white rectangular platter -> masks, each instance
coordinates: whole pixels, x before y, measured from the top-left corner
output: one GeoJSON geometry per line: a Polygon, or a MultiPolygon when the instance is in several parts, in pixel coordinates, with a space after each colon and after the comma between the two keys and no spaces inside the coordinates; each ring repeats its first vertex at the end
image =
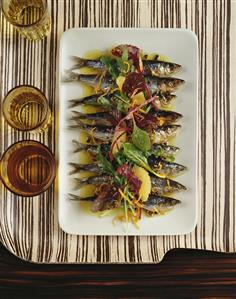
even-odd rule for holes
{"type": "Polygon", "coordinates": [[[92,50],[104,51],[119,44],[133,44],[148,53],[157,53],[166,55],[174,62],[182,65],[183,69],[177,76],[187,82],[177,93],[177,98],[174,110],[184,115],[180,123],[183,127],[176,139],[176,145],[182,148],[175,161],[188,167],[188,171],[175,179],[189,188],[186,192],[175,194],[174,197],[181,200],[181,204],[165,216],[143,217],[140,222],[140,230],[131,224],[127,231],[123,223],[112,224],[113,216],[98,217],[82,209],[79,202],[69,201],[68,193],[76,193],[73,177],[69,173],[71,169],[69,162],[78,162],[78,155],[74,153],[73,139],[78,139],[79,131],[69,129],[69,120],[71,116],[68,101],[75,98],[83,97],[83,90],[79,82],[67,83],[60,81],[59,88],[60,101],[59,106],[59,223],[62,229],[69,234],[86,235],[177,235],[190,233],[196,227],[197,211],[197,145],[198,139],[197,135],[198,103],[197,87],[198,75],[198,45],[196,36],[192,31],[184,29],[145,29],[113,28],[109,29],[99,28],[74,28],[63,33],[60,44],[59,64],[60,78],[65,77],[65,72],[71,65],[70,55],[82,57],[92,50]]]}

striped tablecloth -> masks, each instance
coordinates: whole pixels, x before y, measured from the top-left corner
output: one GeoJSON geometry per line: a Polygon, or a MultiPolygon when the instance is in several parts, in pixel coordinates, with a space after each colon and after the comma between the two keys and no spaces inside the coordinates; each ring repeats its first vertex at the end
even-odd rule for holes
{"type": "Polygon", "coordinates": [[[0,241],[13,253],[23,259],[36,262],[55,263],[151,263],[160,261],[166,252],[173,248],[195,248],[229,252],[236,251],[236,231],[235,164],[236,152],[235,147],[236,57],[236,1],[223,0],[205,1],[175,0],[151,1],[87,0],[50,0],[49,6],[52,22],[52,28],[49,36],[41,41],[31,42],[20,37],[0,13],[0,87],[1,101],[9,89],[20,84],[32,84],[41,89],[49,99],[54,118],[52,126],[46,133],[39,135],[16,132],[7,125],[2,116],[0,126],[1,131],[0,146],[2,154],[10,144],[16,141],[29,138],[41,141],[50,147],[55,154],[57,153],[56,115],[58,99],[58,49],[60,36],[63,31],[73,27],[168,27],[189,28],[196,32],[199,42],[199,109],[200,113],[199,140],[199,218],[197,227],[193,233],[184,236],[120,237],[110,237],[76,236],[68,235],[59,228],[57,211],[58,205],[56,185],[42,195],[34,198],[18,198],[1,186],[0,215],[0,241]]]}

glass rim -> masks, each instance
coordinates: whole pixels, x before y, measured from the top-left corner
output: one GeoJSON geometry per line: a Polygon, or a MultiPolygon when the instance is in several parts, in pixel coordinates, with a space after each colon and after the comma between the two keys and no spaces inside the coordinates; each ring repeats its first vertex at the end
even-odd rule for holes
{"type": "Polygon", "coordinates": [[[4,16],[8,22],[12,25],[16,27],[23,28],[30,28],[30,27],[38,24],[47,13],[48,3],[47,5],[47,0],[44,0],[44,10],[43,14],[41,18],[35,22],[32,23],[28,25],[23,25],[11,20],[8,15],[5,11],[3,5],[3,1],[5,0],[3,0],[1,4],[1,9],[3,13],[4,16]]]}
{"type": "Polygon", "coordinates": [[[0,159],[0,180],[6,188],[8,190],[12,193],[18,196],[27,197],[32,197],[37,196],[43,193],[47,190],[49,189],[55,179],[56,175],[56,160],[51,150],[44,144],[38,141],[29,139],[25,139],[27,140],[22,140],[15,142],[12,144],[5,150],[0,159]],[[41,146],[49,153],[50,157],[53,161],[52,174],[50,179],[48,183],[45,185],[44,190],[37,192],[33,193],[30,195],[22,195],[19,190],[19,194],[15,191],[11,190],[5,181],[2,175],[2,166],[4,159],[6,155],[12,148],[16,147],[16,146],[21,143],[28,143],[38,144],[41,146]]]}
{"type": "Polygon", "coordinates": [[[39,128],[47,118],[48,112],[50,109],[48,100],[44,93],[38,88],[32,85],[24,84],[20,85],[18,85],[9,90],[5,96],[2,103],[2,109],[3,115],[7,123],[13,128],[19,131],[26,132],[30,132],[39,128]],[[8,118],[5,110],[6,105],[5,104],[8,98],[12,92],[23,87],[25,87],[33,89],[33,90],[38,92],[44,99],[44,110],[42,120],[40,123],[35,126],[30,128],[31,129],[21,129],[15,125],[13,121],[10,121],[9,116],[8,118]]]}

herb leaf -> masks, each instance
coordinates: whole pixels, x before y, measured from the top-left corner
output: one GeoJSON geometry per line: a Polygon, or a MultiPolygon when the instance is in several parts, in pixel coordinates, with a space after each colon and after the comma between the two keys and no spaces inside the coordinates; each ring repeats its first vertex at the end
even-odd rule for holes
{"type": "Polygon", "coordinates": [[[144,156],[143,152],[138,149],[134,144],[128,143],[124,143],[123,146],[123,152],[127,159],[136,164],[144,168],[157,176],[157,175],[151,168],[148,164],[147,158],[144,156]]]}
{"type": "Polygon", "coordinates": [[[132,136],[131,136],[133,144],[139,149],[145,152],[151,149],[151,143],[150,138],[147,132],[141,129],[137,126],[135,122],[134,121],[134,126],[132,136]]]}
{"type": "Polygon", "coordinates": [[[112,58],[108,56],[102,56],[100,59],[101,62],[104,63],[107,68],[108,71],[113,78],[114,79],[116,79],[119,75],[119,70],[116,59],[112,58]]]}

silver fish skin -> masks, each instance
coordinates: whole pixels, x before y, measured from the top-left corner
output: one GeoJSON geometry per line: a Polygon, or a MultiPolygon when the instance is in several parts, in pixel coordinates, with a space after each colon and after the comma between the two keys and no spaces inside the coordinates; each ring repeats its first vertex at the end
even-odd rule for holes
{"type": "Polygon", "coordinates": [[[181,65],[175,63],[162,61],[158,60],[143,60],[144,72],[145,75],[162,76],[169,76],[175,74],[182,69],[181,65]]]}
{"type": "Polygon", "coordinates": [[[176,100],[177,96],[173,94],[169,93],[154,93],[153,96],[157,95],[159,96],[157,100],[155,102],[158,108],[160,109],[165,108],[165,109],[169,107],[172,103],[172,102],[176,100]]]}
{"type": "Polygon", "coordinates": [[[101,168],[97,165],[99,164],[86,164],[74,163],[70,163],[70,165],[73,169],[71,170],[69,174],[71,175],[77,173],[84,172],[86,171],[93,172],[101,174],[103,172],[101,168]]]}
{"type": "Polygon", "coordinates": [[[164,155],[169,156],[173,156],[173,155],[175,156],[180,150],[180,148],[178,147],[169,145],[161,144],[160,144],[157,143],[152,145],[152,151],[155,151],[153,152],[160,150],[164,155]]]}
{"type": "Polygon", "coordinates": [[[164,196],[155,196],[151,195],[145,203],[144,201],[143,208],[143,209],[149,211],[147,212],[161,213],[165,212],[171,209],[178,204],[182,203],[181,202],[181,201],[176,199],[164,196]]]}
{"type": "MultiPolygon", "coordinates": [[[[107,75],[102,77],[98,75],[88,74],[89,75],[75,73],[70,71],[67,71],[67,78],[64,79],[64,82],[68,82],[79,81],[97,89],[100,90],[106,91],[112,88],[116,88],[117,86],[115,82],[113,81],[112,77],[107,75]]],[[[147,84],[153,94],[157,92],[168,93],[175,92],[179,87],[185,83],[186,82],[182,79],[175,78],[171,77],[164,77],[146,76],[145,79],[146,77],[147,84]]]]}
{"type": "MultiPolygon", "coordinates": [[[[117,125],[118,121],[113,117],[112,113],[108,111],[106,112],[99,112],[92,114],[87,114],[76,111],[71,111],[75,114],[72,118],[73,122],[74,121],[79,125],[84,124],[83,120],[87,121],[88,120],[90,121],[85,123],[90,126],[96,126],[113,127],[117,125]]],[[[172,111],[164,110],[159,110],[157,111],[153,109],[147,114],[150,115],[154,120],[156,126],[171,124],[176,122],[183,117],[182,116],[182,115],[176,112],[172,111]]]]}
{"type": "Polygon", "coordinates": [[[153,109],[150,111],[149,112],[151,116],[156,118],[156,123],[160,125],[166,125],[174,123],[178,121],[183,117],[182,114],[169,110],[163,110],[159,109],[157,110],[153,109]]]}
{"type": "Polygon", "coordinates": [[[182,79],[171,77],[162,77],[150,76],[146,76],[145,78],[148,86],[150,89],[152,93],[152,94],[157,92],[168,93],[174,92],[181,86],[186,82],[182,79]]]}
{"type": "MultiPolygon", "coordinates": [[[[107,108],[107,105],[104,105],[99,99],[99,98],[104,95],[100,93],[98,94],[96,94],[89,96],[77,99],[73,99],[69,101],[69,107],[72,108],[83,105],[103,106],[105,107],[103,108],[107,108]]],[[[176,100],[176,95],[167,93],[168,94],[155,94],[159,96],[160,97],[156,100],[156,104],[159,109],[163,108],[167,108],[172,102],[176,100]]],[[[109,101],[111,101],[113,97],[113,94],[111,93],[107,93],[107,94],[103,96],[109,101]]]]}
{"type": "Polygon", "coordinates": [[[178,175],[184,171],[187,170],[187,167],[177,163],[165,161],[159,157],[154,157],[156,156],[152,155],[147,158],[149,166],[158,174],[162,176],[169,177],[177,176],[178,175]]]}
{"type": "MultiPolygon", "coordinates": [[[[165,156],[174,156],[180,151],[179,147],[169,145],[159,144],[153,144],[152,147],[152,152],[158,151],[158,150],[162,152],[165,156]]],[[[90,153],[95,156],[98,154],[98,145],[84,144],[76,140],[72,140],[72,141],[75,146],[75,151],[73,152],[78,152],[84,150],[88,151],[90,153]]],[[[111,143],[105,143],[100,145],[101,147],[101,151],[104,153],[108,153],[110,149],[111,143]]]]}
{"type": "MultiPolygon", "coordinates": [[[[72,140],[72,141],[75,146],[75,151],[73,152],[79,152],[84,150],[95,156],[98,154],[98,145],[84,144],[76,140],[72,140]]],[[[109,152],[111,144],[107,144],[105,143],[100,145],[101,149],[102,152],[107,153],[109,152]]]]}
{"type": "MultiPolygon", "coordinates": [[[[181,65],[175,63],[162,61],[160,60],[149,60],[143,59],[144,74],[146,75],[163,76],[169,76],[176,73],[182,68],[181,65]]],[[[83,67],[87,67],[99,70],[105,70],[106,66],[101,60],[97,59],[91,60],[93,59],[86,59],[79,57],[75,56],[71,56],[71,60],[72,60],[74,64],[71,70],[79,69],[83,67]]]]}
{"type": "Polygon", "coordinates": [[[107,143],[112,141],[114,133],[114,128],[102,127],[104,126],[98,127],[92,127],[81,122],[81,123],[69,126],[70,129],[79,129],[82,131],[86,132],[91,139],[96,139],[103,143],[107,143]]]}
{"type": "Polygon", "coordinates": [[[155,195],[159,194],[160,195],[184,191],[188,189],[183,185],[176,181],[166,178],[161,178],[150,174],[152,186],[151,191],[151,195],[155,195]]]}
{"type": "Polygon", "coordinates": [[[106,67],[104,63],[101,60],[97,59],[87,59],[76,56],[70,56],[72,63],[74,63],[73,67],[69,70],[72,70],[79,69],[83,67],[87,67],[99,70],[104,70],[106,67]]]}
{"type": "Polygon", "coordinates": [[[106,91],[114,87],[116,87],[116,83],[112,80],[112,77],[107,75],[105,76],[90,74],[79,74],[71,71],[67,71],[66,74],[66,78],[64,78],[63,82],[74,82],[78,81],[83,83],[87,85],[97,89],[97,90],[101,90],[106,91]]]}
{"type": "Polygon", "coordinates": [[[111,178],[107,175],[100,175],[91,177],[83,178],[75,178],[78,187],[81,187],[85,185],[100,185],[104,183],[107,183],[111,178]]]}
{"type": "Polygon", "coordinates": [[[71,112],[75,115],[72,118],[76,123],[80,125],[84,123],[83,121],[90,121],[85,123],[86,124],[90,126],[113,127],[118,123],[111,114],[112,113],[106,112],[98,112],[93,114],[89,114],[83,113],[77,111],[73,111],[71,112]]]}
{"type": "Polygon", "coordinates": [[[158,126],[158,127],[154,129],[152,139],[154,140],[152,140],[154,144],[159,143],[167,142],[170,138],[172,138],[176,136],[181,127],[181,125],[177,125],[173,124],[175,125],[168,125],[158,126]]]}
{"type": "Polygon", "coordinates": [[[81,105],[85,105],[102,106],[100,105],[98,99],[102,94],[94,94],[89,96],[88,96],[77,99],[73,99],[69,100],[69,108],[73,108],[81,105]]]}

